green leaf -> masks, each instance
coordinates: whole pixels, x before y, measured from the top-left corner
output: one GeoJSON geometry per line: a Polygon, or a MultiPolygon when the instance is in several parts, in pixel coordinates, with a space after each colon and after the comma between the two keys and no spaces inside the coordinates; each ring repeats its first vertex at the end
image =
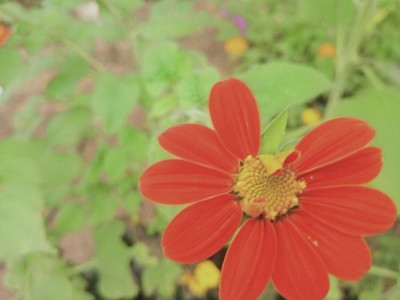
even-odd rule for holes
{"type": "Polygon", "coordinates": [[[112,299],[129,298],[134,298],[139,292],[138,287],[133,280],[130,268],[130,257],[129,248],[123,243],[121,238],[125,229],[121,222],[114,221],[114,222],[106,224],[96,229],[93,234],[96,248],[95,251],[95,258],[97,262],[100,279],[98,288],[103,297],[112,299]]]}
{"type": "Polygon", "coordinates": [[[120,146],[114,148],[108,147],[104,148],[103,161],[102,170],[107,177],[107,182],[115,183],[123,178],[126,174],[128,166],[128,158],[125,149],[120,146]]]}
{"type": "Polygon", "coordinates": [[[73,184],[73,180],[76,179],[83,166],[83,161],[77,152],[71,152],[59,153],[49,150],[44,149],[38,156],[38,161],[40,164],[44,180],[43,184],[44,190],[46,193],[46,202],[50,205],[54,205],[56,204],[71,192],[71,185],[73,184]]]}
{"type": "Polygon", "coordinates": [[[32,158],[32,152],[35,143],[10,140],[3,140],[0,144],[0,257],[7,260],[16,258],[22,255],[37,251],[50,252],[54,250],[47,241],[43,213],[44,205],[44,199],[42,191],[39,187],[42,181],[41,170],[37,161],[32,158]]]}
{"type": "Polygon", "coordinates": [[[37,160],[33,159],[32,150],[37,145],[33,142],[28,142],[19,140],[9,139],[7,140],[2,140],[0,144],[0,184],[15,183],[25,183],[36,186],[43,182],[40,167],[37,160]]]}
{"type": "Polygon", "coordinates": [[[381,148],[383,152],[383,167],[380,174],[371,184],[389,194],[396,203],[400,214],[400,190],[398,187],[398,179],[400,167],[400,157],[398,151],[400,148],[400,136],[397,131],[400,127],[400,91],[396,89],[385,88],[377,90],[373,89],[368,89],[351,98],[344,99],[335,109],[332,116],[350,116],[359,118],[368,122],[377,132],[376,138],[373,140],[373,144],[381,148]]]}
{"type": "Polygon", "coordinates": [[[127,176],[127,172],[137,167],[141,167],[147,156],[147,151],[149,143],[149,137],[144,132],[127,126],[120,131],[118,146],[112,147],[106,144],[101,145],[97,150],[96,157],[90,165],[86,177],[90,182],[96,182],[100,180],[106,180],[107,182],[116,183],[122,180],[127,176]]]}
{"type": "Polygon", "coordinates": [[[182,208],[182,206],[156,206],[156,212],[157,212],[156,216],[148,226],[147,230],[150,235],[160,233],[162,233],[167,225],[170,221],[182,208]]]}
{"type": "Polygon", "coordinates": [[[158,136],[152,136],[150,140],[147,152],[147,156],[148,160],[149,163],[153,163],[157,161],[169,158],[171,158],[171,155],[160,147],[157,137],[158,136]]]}
{"type": "Polygon", "coordinates": [[[123,209],[127,212],[134,223],[139,221],[140,217],[139,212],[140,205],[142,201],[142,196],[136,191],[132,191],[132,180],[129,180],[129,186],[130,190],[126,194],[121,197],[120,202],[121,205],[123,209]]]}
{"type": "Polygon", "coordinates": [[[384,288],[383,287],[383,280],[378,279],[371,284],[371,282],[366,289],[364,289],[359,293],[358,298],[358,299],[363,300],[373,300],[380,299],[383,293],[384,288]]]}
{"type": "Polygon", "coordinates": [[[124,1],[116,0],[112,0],[109,2],[113,4],[112,5],[120,11],[124,13],[124,12],[129,14],[127,15],[131,15],[134,10],[140,8],[144,3],[144,1],[142,0],[136,0],[124,1]]]}
{"type": "Polygon", "coordinates": [[[15,81],[18,76],[23,69],[25,65],[18,51],[12,48],[0,47],[0,86],[6,88],[11,82],[15,81]]]}
{"type": "Polygon", "coordinates": [[[88,167],[84,175],[83,181],[85,185],[89,186],[94,184],[94,185],[101,181],[101,177],[103,170],[102,170],[104,158],[107,146],[103,144],[97,147],[95,155],[88,167]]]}
{"type": "Polygon", "coordinates": [[[90,111],[86,107],[78,106],[74,106],[64,112],[59,114],[52,118],[47,128],[47,132],[48,142],[53,145],[75,147],[81,139],[87,135],[92,127],[91,120],[92,117],[90,111]]]}
{"type": "Polygon", "coordinates": [[[338,300],[342,299],[342,292],[339,285],[339,281],[336,277],[332,276],[329,276],[330,288],[328,293],[326,297],[330,300],[338,300]]]}
{"type": "Polygon", "coordinates": [[[303,20],[314,22],[319,22],[326,23],[332,26],[336,26],[337,23],[345,25],[350,25],[354,17],[355,12],[355,8],[352,1],[344,0],[326,0],[322,1],[318,0],[299,0],[298,11],[299,17],[303,20]]]}
{"type": "Polygon", "coordinates": [[[156,3],[153,7],[151,16],[147,22],[143,24],[141,32],[144,36],[151,40],[160,39],[172,39],[190,35],[194,32],[199,31],[204,27],[210,23],[210,16],[209,16],[203,12],[194,12],[188,4],[188,3],[177,2],[172,6],[170,1],[163,1],[165,2],[156,3]]]}
{"type": "Polygon", "coordinates": [[[131,127],[127,127],[120,131],[120,145],[124,150],[128,158],[129,164],[125,165],[128,167],[132,164],[136,164],[139,162],[144,162],[147,157],[147,151],[150,140],[148,135],[144,132],[131,127]]]}
{"type": "Polygon", "coordinates": [[[40,104],[44,102],[44,96],[35,95],[31,96],[29,100],[23,108],[17,112],[15,114],[13,118],[13,125],[16,133],[25,137],[30,137],[33,135],[34,131],[39,125],[43,120],[38,117],[38,113],[40,104]]]}
{"type": "Polygon", "coordinates": [[[116,147],[105,146],[101,149],[102,153],[100,154],[101,164],[97,170],[98,176],[106,176],[102,178],[111,183],[116,183],[124,179],[127,175],[129,170],[131,173],[133,169],[145,161],[148,142],[148,137],[140,131],[133,130],[125,137],[131,137],[130,141],[126,143],[122,143],[116,147]]]}
{"type": "Polygon", "coordinates": [[[86,292],[87,286],[87,281],[80,277],[80,274],[79,277],[74,277],[70,279],[72,284],[73,290],[73,295],[71,299],[76,300],[96,300],[93,295],[88,292],[86,292]]]}
{"type": "Polygon", "coordinates": [[[160,90],[170,87],[169,83],[175,81],[186,71],[187,71],[190,64],[188,55],[176,44],[171,42],[164,41],[162,42],[156,43],[147,49],[144,55],[143,62],[143,75],[147,82],[146,82],[151,93],[152,88],[156,89],[156,94],[160,94],[160,90]]]}
{"type": "MultiPolygon", "coordinates": [[[[52,42],[52,37],[50,34],[50,29],[45,30],[39,34],[35,29],[38,28],[39,24],[35,24],[32,26],[31,22],[27,23],[19,23],[18,30],[19,36],[17,36],[21,43],[29,54],[36,54],[48,43],[52,42]],[[29,34],[29,38],[25,37],[29,34]]],[[[37,13],[32,15],[31,18],[40,17],[37,13]]],[[[47,23],[42,23],[45,24],[47,23]]]]}
{"type": "Polygon", "coordinates": [[[18,289],[21,299],[28,300],[69,300],[73,299],[80,300],[90,300],[94,298],[85,292],[84,293],[82,281],[77,278],[75,282],[71,282],[67,276],[65,266],[56,257],[35,253],[13,263],[9,266],[10,270],[5,281],[8,286],[14,289],[18,289]]]}
{"type": "Polygon", "coordinates": [[[72,9],[76,7],[78,5],[82,3],[82,1],[80,0],[71,0],[67,2],[62,0],[53,0],[51,1],[46,1],[43,3],[48,9],[49,10],[54,10],[62,12],[68,12],[72,9]]]}
{"type": "Polygon", "coordinates": [[[115,214],[115,212],[118,203],[117,200],[110,189],[103,185],[97,185],[90,189],[90,193],[88,196],[90,200],[89,207],[89,212],[91,221],[95,224],[100,224],[100,223],[112,220],[115,214]]]}
{"type": "Polygon", "coordinates": [[[184,108],[202,107],[207,102],[210,91],[212,87],[220,78],[219,72],[215,68],[211,67],[208,67],[203,69],[195,71],[188,75],[183,78],[178,87],[179,99],[182,106],[184,108]]]}
{"type": "Polygon", "coordinates": [[[65,203],[60,209],[57,214],[51,229],[51,233],[59,237],[69,232],[76,231],[82,229],[82,228],[86,222],[86,217],[87,217],[83,208],[81,204],[75,203],[65,203]]]}
{"type": "Polygon", "coordinates": [[[136,263],[143,267],[156,266],[159,262],[157,258],[157,257],[150,255],[149,251],[149,247],[145,244],[140,242],[134,244],[131,251],[132,256],[136,263]]]}
{"type": "Polygon", "coordinates": [[[21,265],[19,266],[18,275],[14,273],[16,283],[19,283],[20,290],[25,294],[24,299],[34,300],[67,299],[71,299],[72,295],[72,288],[69,281],[63,273],[60,264],[51,257],[36,255],[32,255],[31,257],[27,257],[21,265]],[[28,285],[24,288],[23,288],[25,284],[28,285]]]}
{"type": "Polygon", "coordinates": [[[109,134],[114,133],[121,129],[126,123],[128,118],[132,112],[139,95],[139,88],[133,76],[124,76],[107,73],[101,73],[96,79],[92,105],[97,115],[99,116],[103,123],[105,131],[109,134]]]}
{"type": "Polygon", "coordinates": [[[175,108],[177,107],[178,101],[176,96],[174,95],[166,95],[168,96],[161,97],[155,101],[150,110],[149,115],[150,118],[157,118],[162,117],[170,112],[175,108]]]}
{"type": "Polygon", "coordinates": [[[293,105],[305,103],[313,99],[319,95],[330,90],[332,84],[325,76],[325,75],[310,67],[302,65],[282,62],[275,62],[261,65],[256,65],[240,77],[248,84],[258,100],[262,123],[266,124],[269,119],[289,105],[293,105]]]}
{"type": "Polygon", "coordinates": [[[262,134],[261,147],[260,153],[272,154],[276,154],[281,141],[285,134],[286,127],[288,118],[288,109],[286,108],[273,119],[266,128],[262,134]]]}
{"type": "Polygon", "coordinates": [[[187,36],[193,33],[201,30],[205,26],[207,18],[205,14],[195,15],[155,15],[144,25],[142,33],[144,36],[150,39],[174,39],[182,37],[187,36]]]}
{"type": "Polygon", "coordinates": [[[43,215],[43,197],[40,190],[37,187],[20,182],[14,182],[5,184],[0,191],[0,257],[3,259],[11,259],[37,251],[48,252],[53,251],[51,246],[47,241],[43,215]]]}
{"type": "Polygon", "coordinates": [[[178,264],[166,259],[162,259],[157,265],[147,267],[143,273],[143,291],[146,296],[151,296],[157,291],[161,297],[170,297],[174,295],[175,290],[177,282],[182,272],[182,268],[178,264]]]}
{"type": "Polygon", "coordinates": [[[60,70],[58,74],[54,76],[48,84],[46,92],[52,98],[58,99],[65,97],[71,93],[75,92],[75,87],[79,79],[88,72],[89,68],[88,64],[84,61],[76,57],[72,56],[67,58],[63,61],[63,65],[60,66],[60,70]]]}

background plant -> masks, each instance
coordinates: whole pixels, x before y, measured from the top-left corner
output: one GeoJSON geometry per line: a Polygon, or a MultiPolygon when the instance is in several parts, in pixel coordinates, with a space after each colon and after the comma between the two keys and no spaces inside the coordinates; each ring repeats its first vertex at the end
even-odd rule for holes
{"type": "MultiPolygon", "coordinates": [[[[137,180],[145,166],[166,156],[157,143],[157,135],[169,126],[183,122],[209,123],[206,112],[208,93],[213,83],[226,76],[236,76],[249,83],[259,102],[264,126],[289,105],[287,133],[279,147],[290,147],[309,127],[301,118],[305,108],[313,108],[328,118],[341,115],[353,116],[368,120],[378,133],[375,144],[383,149],[385,163],[381,174],[372,184],[387,193],[399,204],[400,194],[396,181],[400,168],[400,139],[395,130],[400,127],[399,56],[400,1],[366,1],[328,0],[322,5],[320,0],[252,1],[208,1],[202,4],[191,1],[44,0],[40,1],[0,1],[0,20],[12,25],[12,34],[0,50],[0,137],[0,258],[3,262],[4,283],[17,299],[189,299],[196,297],[215,299],[215,291],[211,288],[199,294],[185,282],[195,282],[196,267],[184,267],[163,258],[158,243],[165,225],[180,208],[154,206],[142,200],[137,190],[137,180]],[[249,44],[238,57],[224,53],[222,43],[235,36],[243,37],[249,44]],[[326,42],[335,49],[335,55],[323,56],[319,49],[326,42]],[[241,16],[247,24],[244,30],[231,21],[233,16],[241,16]],[[212,53],[195,40],[201,40],[215,48],[212,53]]],[[[346,292],[362,299],[395,299],[399,298],[398,277],[398,225],[391,232],[369,241],[373,248],[375,267],[358,283],[333,282],[330,299],[341,299],[346,292]]],[[[222,252],[211,259],[220,267],[222,252]]],[[[264,297],[272,296],[268,288],[264,297]]]]}

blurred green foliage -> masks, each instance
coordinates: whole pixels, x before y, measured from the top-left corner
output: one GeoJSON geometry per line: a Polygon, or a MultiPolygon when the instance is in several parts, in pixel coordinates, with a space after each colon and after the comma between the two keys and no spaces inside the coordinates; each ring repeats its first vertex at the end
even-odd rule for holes
{"type": "MultiPolygon", "coordinates": [[[[397,64],[400,57],[400,2],[385,0],[328,0],[273,0],[227,1],[206,1],[204,8],[193,1],[164,0],[160,1],[126,0],[43,0],[39,1],[0,1],[0,20],[12,25],[12,33],[6,44],[0,47],[0,108],[6,109],[13,129],[1,131],[0,152],[0,256],[7,270],[5,285],[14,291],[17,299],[41,300],[46,299],[194,299],[190,294],[181,291],[179,280],[183,267],[162,257],[159,241],[161,233],[180,207],[155,206],[143,201],[137,190],[138,178],[146,165],[168,156],[157,144],[157,135],[168,127],[183,122],[197,122],[208,124],[207,99],[211,86],[225,74],[239,77],[248,83],[258,99],[264,128],[275,117],[267,129],[265,150],[272,153],[310,129],[301,123],[299,115],[306,106],[319,107],[328,116],[354,116],[367,120],[377,131],[376,145],[383,149],[385,163],[381,175],[371,184],[390,195],[400,208],[400,191],[397,187],[400,164],[398,153],[400,141],[397,131],[400,126],[400,70],[397,64]],[[240,34],[249,41],[250,47],[241,58],[224,57],[234,68],[219,69],[211,64],[203,53],[182,46],[182,38],[197,39],[199,32],[206,32],[208,39],[214,39],[215,51],[222,52],[221,42],[240,34]],[[66,254],[65,239],[85,231],[89,232],[85,242],[90,243],[84,260],[66,254]],[[325,42],[336,48],[336,57],[322,57],[317,50],[325,42]],[[247,29],[240,31],[230,20],[236,14],[247,21],[247,29]],[[218,37],[208,36],[209,27],[218,29],[218,37]],[[287,123],[286,136],[280,144],[287,123]]],[[[375,263],[386,270],[374,269],[362,281],[346,286],[361,299],[397,299],[399,295],[399,224],[392,232],[370,240],[375,263]]],[[[333,280],[329,299],[341,299],[344,289],[341,282],[333,280]]]]}

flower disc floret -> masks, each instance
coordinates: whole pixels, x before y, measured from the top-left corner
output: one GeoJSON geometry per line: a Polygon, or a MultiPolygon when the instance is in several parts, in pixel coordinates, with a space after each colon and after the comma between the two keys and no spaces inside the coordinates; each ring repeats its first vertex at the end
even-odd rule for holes
{"type": "Polygon", "coordinates": [[[277,169],[272,166],[271,162],[275,162],[266,156],[260,156],[254,157],[248,156],[243,162],[236,177],[234,192],[239,198],[243,211],[248,215],[252,217],[262,216],[272,221],[286,214],[292,209],[298,206],[299,200],[298,196],[306,186],[305,181],[298,181],[296,177],[295,171],[288,167],[281,166],[277,169]]]}

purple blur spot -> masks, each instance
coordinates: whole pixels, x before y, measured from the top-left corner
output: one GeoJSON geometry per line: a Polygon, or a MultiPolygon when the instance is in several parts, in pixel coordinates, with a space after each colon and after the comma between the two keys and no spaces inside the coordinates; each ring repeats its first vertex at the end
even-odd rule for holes
{"type": "Polygon", "coordinates": [[[247,29],[247,22],[243,17],[239,15],[236,15],[231,18],[232,22],[243,34],[247,29]]]}

